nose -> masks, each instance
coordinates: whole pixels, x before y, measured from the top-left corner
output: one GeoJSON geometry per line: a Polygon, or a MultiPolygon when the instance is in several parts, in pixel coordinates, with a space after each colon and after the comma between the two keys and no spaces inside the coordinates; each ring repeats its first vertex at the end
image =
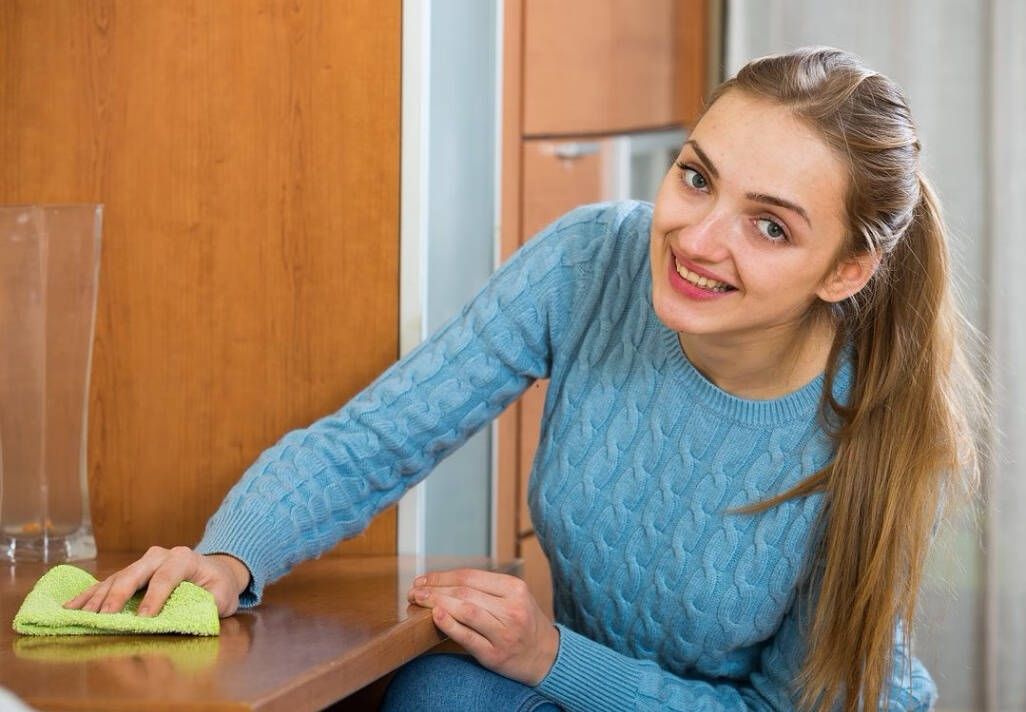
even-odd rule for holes
{"type": "Polygon", "coordinates": [[[736,225],[724,212],[711,208],[702,216],[679,230],[675,241],[678,248],[686,257],[696,262],[709,263],[723,262],[729,255],[729,247],[736,225]]]}

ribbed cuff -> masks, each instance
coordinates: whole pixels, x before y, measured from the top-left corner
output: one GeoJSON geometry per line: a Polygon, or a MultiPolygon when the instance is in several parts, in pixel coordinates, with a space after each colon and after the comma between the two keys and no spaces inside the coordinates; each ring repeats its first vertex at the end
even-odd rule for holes
{"type": "Polygon", "coordinates": [[[556,659],[547,676],[534,688],[570,711],[603,712],[624,712],[635,708],[640,672],[637,661],[616,652],[579,634],[560,624],[555,624],[560,634],[560,643],[556,659]]]}
{"type": "Polygon", "coordinates": [[[239,606],[244,608],[253,607],[259,603],[265,586],[272,581],[268,580],[269,573],[275,569],[272,565],[274,557],[271,539],[268,535],[266,517],[252,511],[236,509],[216,513],[200,542],[195,546],[195,552],[203,554],[226,553],[242,561],[250,571],[251,579],[249,585],[239,596],[239,606]]]}

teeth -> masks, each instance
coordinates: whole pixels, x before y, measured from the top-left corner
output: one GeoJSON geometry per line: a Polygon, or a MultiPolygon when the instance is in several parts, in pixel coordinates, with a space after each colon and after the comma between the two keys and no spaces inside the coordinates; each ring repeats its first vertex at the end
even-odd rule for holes
{"type": "Polygon", "coordinates": [[[705,277],[691,271],[684,267],[675,259],[675,266],[678,273],[682,278],[698,287],[719,292],[727,291],[730,287],[728,284],[705,277]]]}

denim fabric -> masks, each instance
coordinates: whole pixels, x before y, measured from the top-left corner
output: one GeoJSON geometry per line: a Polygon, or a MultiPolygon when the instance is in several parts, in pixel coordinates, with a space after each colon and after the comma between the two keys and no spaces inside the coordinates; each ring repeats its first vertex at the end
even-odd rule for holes
{"type": "Polygon", "coordinates": [[[470,656],[444,653],[421,656],[411,661],[399,670],[389,685],[380,712],[561,712],[561,708],[527,686],[486,669],[470,656]]]}

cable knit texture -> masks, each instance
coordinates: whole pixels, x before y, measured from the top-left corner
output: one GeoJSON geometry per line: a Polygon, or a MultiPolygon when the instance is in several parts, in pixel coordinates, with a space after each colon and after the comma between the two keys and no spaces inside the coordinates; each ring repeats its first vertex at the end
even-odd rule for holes
{"type": "MultiPolygon", "coordinates": [[[[548,226],[508,261],[458,316],[335,413],[286,436],[257,459],[214,514],[197,551],[233,553],[250,567],[253,579],[240,604],[256,605],[264,587],[300,562],[355,534],[539,378],[551,378],[527,497],[537,535],[551,565],[560,646],[556,662],[536,689],[568,710],[587,712],[638,710],[790,710],[794,707],[791,685],[804,653],[797,602],[822,496],[793,499],[758,515],[729,514],[725,510],[779,493],[829,463],[833,450],[816,417],[823,376],[781,399],[759,401],[734,398],[707,380],[686,360],[674,332],[659,321],[652,309],[649,252],[652,206],[646,202],[584,205],[548,226]]],[[[895,627],[896,667],[886,694],[892,710],[927,710],[934,704],[937,690],[923,666],[902,645],[895,627]]],[[[846,366],[835,383],[835,395],[845,400],[852,377],[846,366]]]]}

